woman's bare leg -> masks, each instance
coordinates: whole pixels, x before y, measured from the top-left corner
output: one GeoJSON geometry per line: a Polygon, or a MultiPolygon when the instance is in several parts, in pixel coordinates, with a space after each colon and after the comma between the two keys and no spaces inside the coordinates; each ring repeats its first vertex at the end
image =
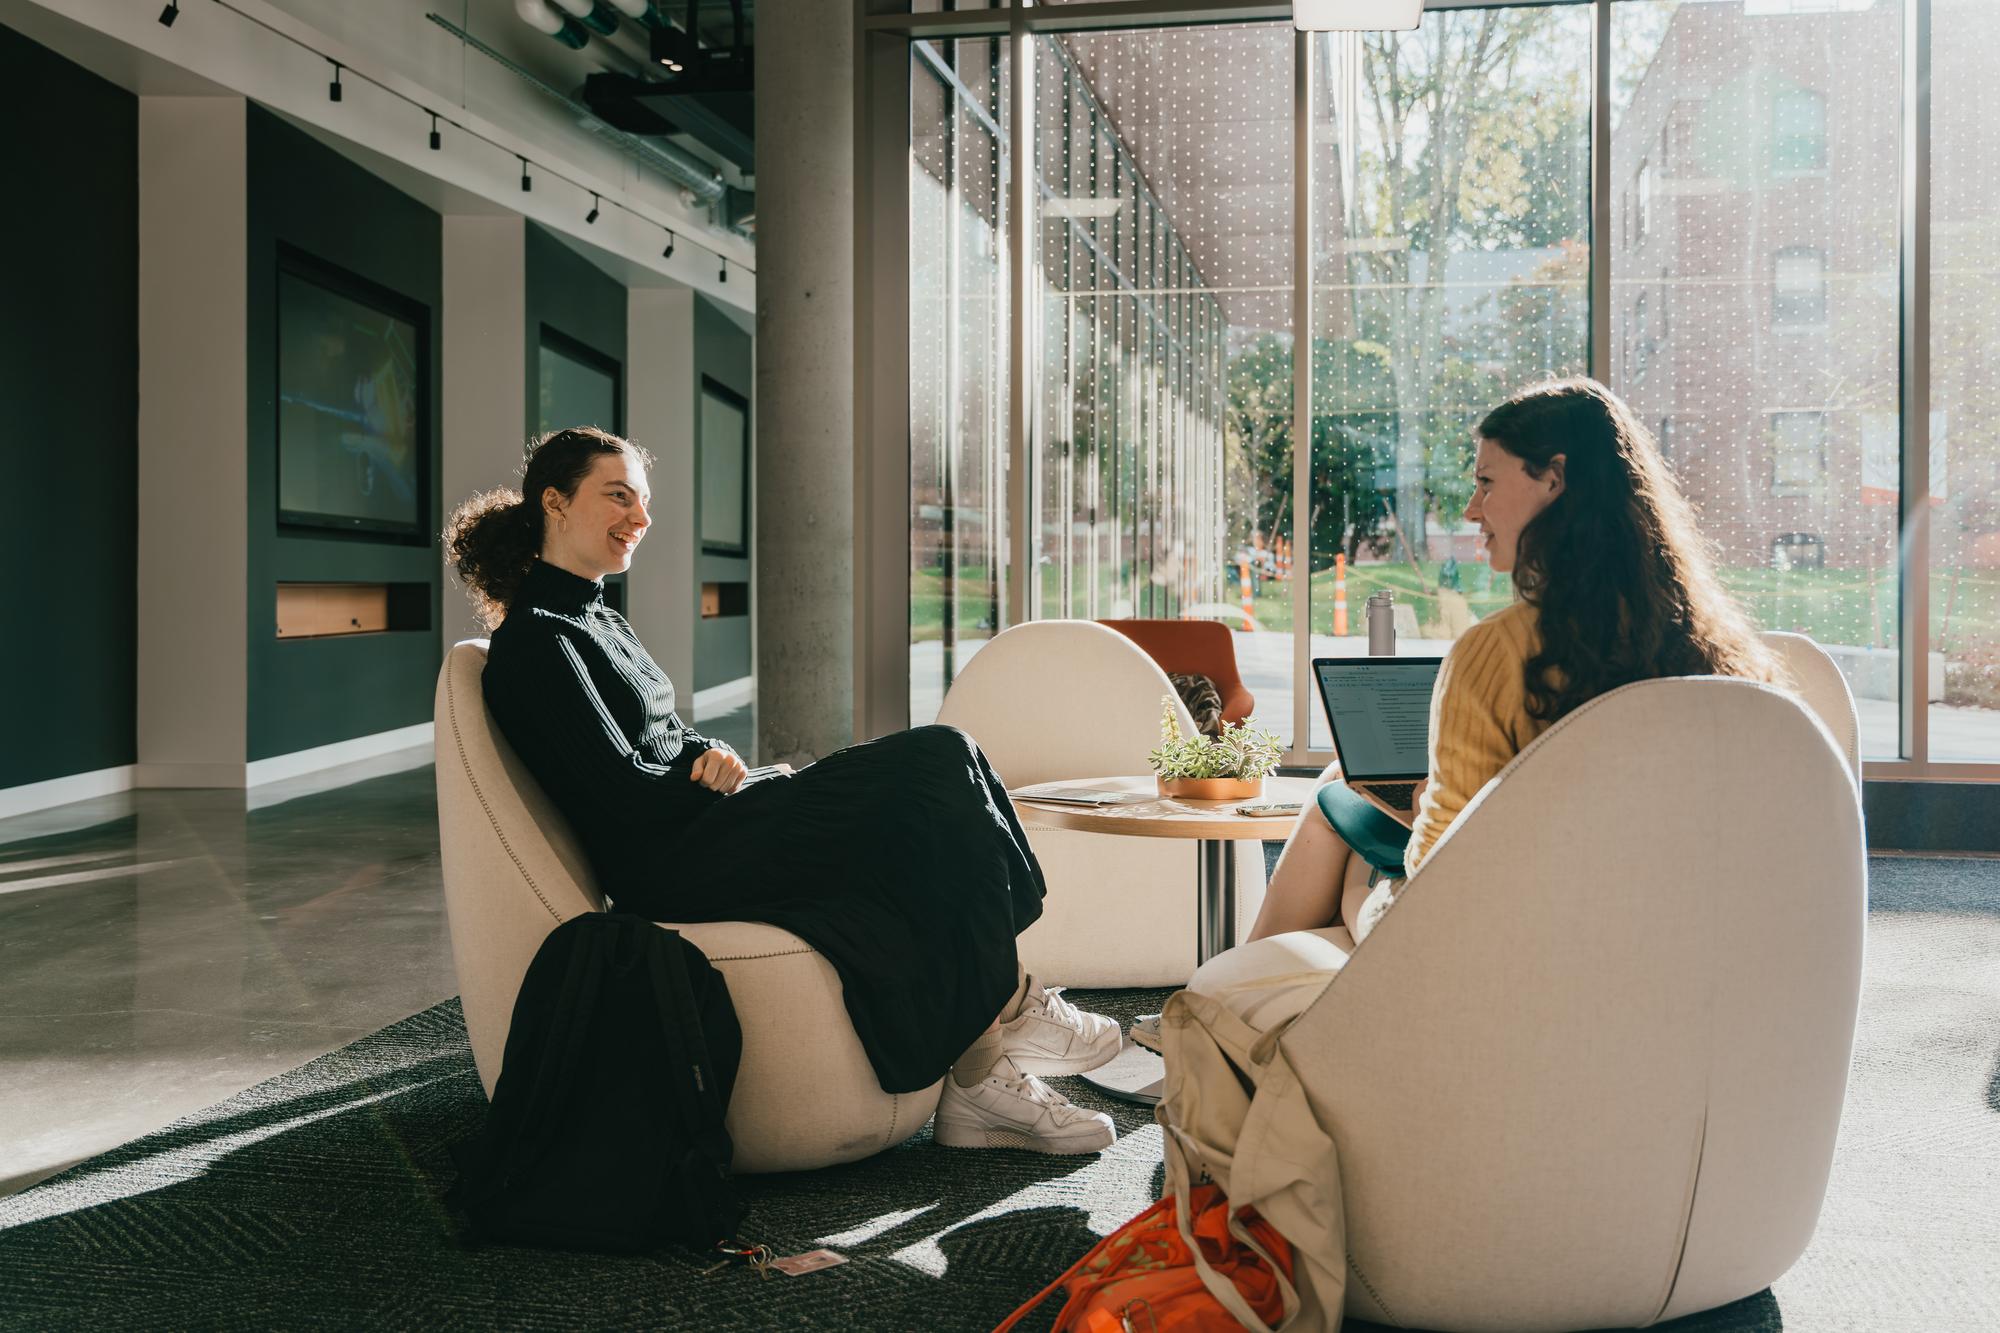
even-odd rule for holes
{"type": "MultiPolygon", "coordinates": [[[[1316,799],[1308,800],[1299,814],[1268,885],[1263,903],[1248,940],[1256,940],[1293,930],[1320,929],[1337,923],[1340,918],[1341,896],[1353,852],[1332,828],[1319,810],[1316,799]]],[[[1319,777],[1320,784],[1339,779],[1338,763],[1328,766],[1319,777]]]]}

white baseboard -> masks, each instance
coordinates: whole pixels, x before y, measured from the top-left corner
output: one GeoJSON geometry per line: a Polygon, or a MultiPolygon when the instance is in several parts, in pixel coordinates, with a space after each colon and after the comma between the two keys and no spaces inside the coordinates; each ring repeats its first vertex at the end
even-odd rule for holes
{"type": "Polygon", "coordinates": [[[240,788],[244,786],[244,765],[224,762],[144,762],[134,765],[134,788],[145,789],[240,788]]]}
{"type": "Polygon", "coordinates": [[[697,721],[741,708],[754,700],[754,676],[746,676],[695,692],[692,698],[691,716],[697,721]]]}
{"type": "Polygon", "coordinates": [[[428,748],[434,744],[434,723],[426,722],[395,730],[363,736],[244,764],[241,786],[255,787],[397,753],[428,748]]]}
{"type": "Polygon", "coordinates": [[[39,782],[0,789],[0,819],[128,791],[135,786],[135,765],[124,765],[39,782]]]}
{"type": "Polygon", "coordinates": [[[146,762],[0,789],[0,820],[140,789],[250,789],[249,809],[432,762],[434,724],[427,722],[243,764],[208,762],[146,762]]]}

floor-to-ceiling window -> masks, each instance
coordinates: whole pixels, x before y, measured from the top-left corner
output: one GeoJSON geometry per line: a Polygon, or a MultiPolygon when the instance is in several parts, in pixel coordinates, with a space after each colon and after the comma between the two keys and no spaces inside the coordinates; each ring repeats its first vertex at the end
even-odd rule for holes
{"type": "Polygon", "coordinates": [[[1299,665],[1314,654],[1366,651],[1363,605],[1372,590],[1393,590],[1404,644],[1439,649],[1513,596],[1461,522],[1473,423],[1508,391],[1550,376],[1595,373],[1631,402],[1694,503],[1727,583],[1762,627],[1807,632],[1834,655],[1858,698],[1865,753],[1882,776],[2000,776],[2000,400],[1986,326],[2000,288],[2000,214],[1987,187],[2000,121],[1981,79],[2000,21],[1991,0],[1595,0],[1527,6],[1433,4],[1417,32],[1304,35],[1248,0],[1217,0],[1192,24],[1184,6],[1133,0],[1073,31],[1057,5],[959,4],[863,21],[911,37],[910,720],[928,721],[964,658],[1014,616],[1203,616],[1229,625],[1262,722],[1284,735],[1294,763],[1320,758],[1330,742],[1299,665]],[[1005,512],[1010,457],[1028,470],[1020,514],[1005,512]],[[1033,142],[1016,150],[1007,127],[1014,97],[1033,142]],[[1918,158],[1905,152],[1904,125],[1925,128],[1918,158]],[[1928,287],[1908,267],[1928,245],[1928,287]]]}
{"type": "Polygon", "coordinates": [[[1930,396],[1932,435],[1929,452],[1930,527],[1928,580],[1932,655],[1925,667],[1935,704],[1929,712],[1929,753],[1937,760],[2000,763],[2000,323],[2000,102],[1994,95],[1995,52],[2000,50],[2000,6],[1989,0],[1936,0],[1932,8],[1930,396]]]}
{"type": "Polygon", "coordinates": [[[931,721],[960,662],[1001,627],[1006,601],[1005,471],[1008,454],[1008,280],[1006,184],[1009,112],[1007,43],[996,37],[912,45],[910,147],[910,354],[909,361],[911,714],[918,721],[931,721]]]}
{"type": "MultiPolygon", "coordinates": [[[[1042,309],[1029,320],[1040,410],[1034,444],[1040,479],[1035,527],[1041,584],[1040,616],[1221,618],[1238,632],[1245,672],[1289,682],[1290,602],[1273,594],[1289,577],[1293,207],[1291,150],[1293,41],[1289,25],[1258,24],[1036,38],[1035,293],[1042,309]]],[[[1260,705],[1259,714],[1289,737],[1290,718],[1260,705]]]]}
{"type": "MultiPolygon", "coordinates": [[[[1361,609],[1372,592],[1389,590],[1399,608],[1401,652],[1441,652],[1471,623],[1512,600],[1511,582],[1486,566],[1476,529],[1463,522],[1473,450],[1469,426],[1510,391],[1553,376],[1584,373],[1588,359],[1591,14],[1586,6],[1494,8],[1433,13],[1415,33],[1318,33],[1310,41],[1313,287],[1311,294],[1311,650],[1314,656],[1360,651],[1366,631],[1361,609]]],[[[1307,700],[1312,750],[1332,746],[1323,710],[1307,700]]]]}
{"type": "Polygon", "coordinates": [[[1726,582],[1763,628],[1803,631],[1839,657],[1857,697],[1867,758],[1895,757],[1899,744],[1899,538],[1898,201],[1902,19],[1900,4],[1685,3],[1681,0],[1622,0],[1613,6],[1611,213],[1612,338],[1609,381],[1661,438],[1678,481],[1698,509],[1726,582]]]}

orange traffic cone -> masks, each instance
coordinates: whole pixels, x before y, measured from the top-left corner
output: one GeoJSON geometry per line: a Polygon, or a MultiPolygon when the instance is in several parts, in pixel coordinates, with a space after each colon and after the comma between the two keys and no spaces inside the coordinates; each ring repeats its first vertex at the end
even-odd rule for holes
{"type": "Polygon", "coordinates": [[[1244,632],[1252,632],[1255,626],[1253,610],[1253,596],[1249,558],[1240,558],[1238,564],[1241,592],[1241,603],[1243,619],[1242,628],[1244,632]]]}
{"type": "Polygon", "coordinates": [[[1346,572],[1346,557],[1344,553],[1336,553],[1336,577],[1334,587],[1334,622],[1333,631],[1336,636],[1345,636],[1348,632],[1348,613],[1345,578],[1346,572]]]}

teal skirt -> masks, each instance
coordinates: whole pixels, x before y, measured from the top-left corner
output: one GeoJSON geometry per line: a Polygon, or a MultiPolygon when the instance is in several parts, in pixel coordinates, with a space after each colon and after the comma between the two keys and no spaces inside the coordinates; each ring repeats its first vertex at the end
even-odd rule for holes
{"type": "Polygon", "coordinates": [[[1333,781],[1320,787],[1317,794],[1318,807],[1334,831],[1373,867],[1387,877],[1404,878],[1405,874],[1403,863],[1411,833],[1409,828],[1351,790],[1343,781],[1333,781]]]}

